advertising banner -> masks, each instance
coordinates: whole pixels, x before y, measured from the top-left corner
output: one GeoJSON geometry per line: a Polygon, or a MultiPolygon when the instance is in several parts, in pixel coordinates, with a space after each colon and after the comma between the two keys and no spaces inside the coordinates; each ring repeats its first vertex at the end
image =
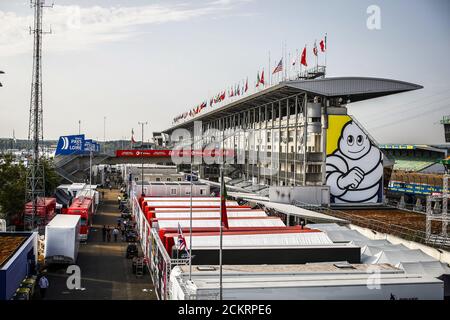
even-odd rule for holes
{"type": "Polygon", "coordinates": [[[364,204],[374,204],[383,202],[383,154],[370,138],[366,132],[348,115],[329,115],[329,126],[327,130],[327,157],[326,164],[327,184],[330,188],[331,204],[351,205],[364,204]]]}

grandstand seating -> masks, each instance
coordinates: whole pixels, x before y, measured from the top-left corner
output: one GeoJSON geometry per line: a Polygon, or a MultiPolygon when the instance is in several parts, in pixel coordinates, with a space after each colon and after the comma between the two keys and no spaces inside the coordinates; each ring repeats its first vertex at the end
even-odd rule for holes
{"type": "Polygon", "coordinates": [[[397,171],[401,171],[418,172],[436,163],[438,163],[439,159],[426,158],[422,158],[400,157],[395,157],[395,161],[394,170],[397,171]]]}

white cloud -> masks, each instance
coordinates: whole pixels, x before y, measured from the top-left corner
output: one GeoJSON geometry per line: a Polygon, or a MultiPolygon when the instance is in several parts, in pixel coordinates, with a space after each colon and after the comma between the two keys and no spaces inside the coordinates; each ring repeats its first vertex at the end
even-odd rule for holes
{"type": "MultiPolygon", "coordinates": [[[[51,29],[54,33],[45,39],[46,50],[79,50],[103,42],[118,41],[130,37],[139,33],[138,26],[186,21],[197,18],[208,16],[212,17],[229,12],[238,4],[248,2],[248,0],[217,0],[219,1],[206,2],[201,5],[184,4],[168,5],[161,4],[133,7],[105,7],[95,6],[91,7],[67,6],[56,6],[51,9],[44,9],[44,31],[51,29]]],[[[30,8],[30,14],[26,16],[20,16],[13,12],[4,12],[0,10],[0,56],[9,56],[29,52],[32,48],[32,42],[28,27],[33,25],[33,13],[30,8]]]]}

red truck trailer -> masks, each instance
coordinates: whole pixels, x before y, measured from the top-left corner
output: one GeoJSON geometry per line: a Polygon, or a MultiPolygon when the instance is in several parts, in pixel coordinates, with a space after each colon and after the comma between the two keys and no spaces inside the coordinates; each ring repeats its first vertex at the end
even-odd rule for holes
{"type": "MultiPolygon", "coordinates": [[[[54,217],[56,213],[56,198],[40,198],[37,202],[37,216],[36,214],[35,219],[38,225],[44,226],[48,224],[54,217]]],[[[25,206],[25,221],[31,221],[33,212],[33,207],[32,202],[28,202],[25,206]]]]}
{"type": "Polygon", "coordinates": [[[67,215],[79,215],[81,224],[80,229],[80,241],[87,241],[90,227],[92,223],[93,207],[94,201],[89,197],[80,197],[74,199],[71,206],[67,210],[67,215]]]}

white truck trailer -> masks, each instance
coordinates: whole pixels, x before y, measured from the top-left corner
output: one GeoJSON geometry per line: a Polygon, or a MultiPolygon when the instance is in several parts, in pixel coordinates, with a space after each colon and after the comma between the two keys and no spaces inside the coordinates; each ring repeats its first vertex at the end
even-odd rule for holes
{"type": "Polygon", "coordinates": [[[80,240],[79,236],[80,232],[80,216],[76,215],[69,215],[59,214],[54,217],[50,223],[46,226],[45,233],[45,246],[44,255],[46,264],[58,263],[63,264],[71,264],[76,262],[78,253],[80,240]]]}
{"type": "MultiPolygon", "coordinates": [[[[223,266],[223,300],[230,300],[442,300],[444,296],[443,281],[428,276],[407,274],[403,271],[386,264],[374,266],[369,265],[324,263],[320,264],[288,265],[278,266],[267,265],[251,266],[223,266]]],[[[219,298],[219,266],[195,266],[192,271],[192,281],[189,280],[189,267],[183,266],[177,266],[171,271],[169,286],[169,299],[174,300],[215,300],[219,298]]]]}

